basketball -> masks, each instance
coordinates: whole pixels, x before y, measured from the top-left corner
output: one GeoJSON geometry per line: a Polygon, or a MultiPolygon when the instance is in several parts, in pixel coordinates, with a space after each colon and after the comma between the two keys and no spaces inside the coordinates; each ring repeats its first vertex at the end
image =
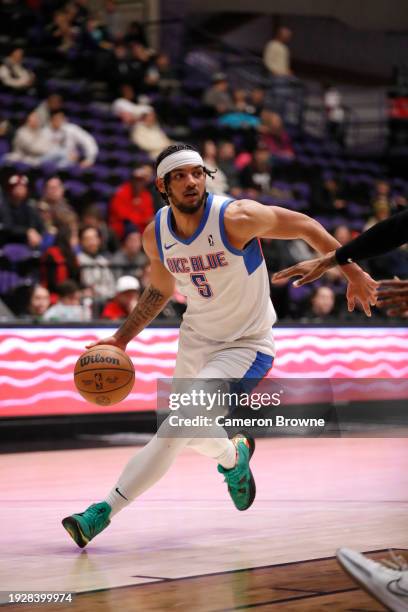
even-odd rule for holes
{"type": "Polygon", "coordinates": [[[123,400],[130,392],[134,384],[135,374],[133,363],[125,352],[119,348],[111,345],[98,345],[84,352],[77,360],[74,371],[74,379],[77,390],[86,400],[101,406],[110,406],[123,400]]]}

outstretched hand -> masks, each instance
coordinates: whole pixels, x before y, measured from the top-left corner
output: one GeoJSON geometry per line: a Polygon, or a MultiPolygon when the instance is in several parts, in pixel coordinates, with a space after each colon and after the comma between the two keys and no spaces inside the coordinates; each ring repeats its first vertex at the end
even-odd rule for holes
{"type": "MultiPolygon", "coordinates": [[[[334,250],[321,257],[299,263],[277,273],[272,276],[272,282],[284,280],[288,280],[293,277],[299,276],[301,277],[292,284],[296,287],[299,287],[316,280],[331,268],[337,265],[334,250]]],[[[371,317],[371,306],[376,305],[377,299],[377,291],[378,283],[372,279],[369,275],[361,270],[358,280],[348,283],[347,294],[348,309],[351,313],[356,305],[356,301],[360,303],[366,315],[371,317]]]]}
{"type": "Polygon", "coordinates": [[[377,303],[377,293],[378,283],[368,274],[362,271],[362,274],[358,281],[353,282],[349,281],[347,289],[347,299],[349,312],[355,311],[356,301],[360,303],[366,315],[369,317],[371,316],[371,306],[375,306],[377,303]]]}
{"type": "Polygon", "coordinates": [[[393,316],[408,317],[408,281],[396,279],[391,280],[383,280],[379,281],[380,288],[378,292],[378,307],[380,308],[387,309],[386,312],[389,316],[393,316]]]}
{"type": "Polygon", "coordinates": [[[275,282],[283,280],[288,280],[293,277],[300,276],[300,278],[293,283],[296,288],[318,279],[319,278],[332,267],[337,265],[334,255],[334,251],[318,258],[301,262],[274,274],[272,277],[272,282],[275,282]]]}

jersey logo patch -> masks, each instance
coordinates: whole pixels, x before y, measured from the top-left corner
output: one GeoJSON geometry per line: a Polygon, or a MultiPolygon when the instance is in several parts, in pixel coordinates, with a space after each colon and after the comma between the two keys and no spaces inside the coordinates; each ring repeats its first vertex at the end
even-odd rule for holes
{"type": "Polygon", "coordinates": [[[208,242],[210,246],[214,246],[214,240],[212,234],[211,234],[209,235],[208,236],[208,242]]]}
{"type": "Polygon", "coordinates": [[[177,242],[176,242],[174,243],[173,243],[169,245],[165,244],[164,247],[167,250],[171,248],[177,244],[177,242]]]}

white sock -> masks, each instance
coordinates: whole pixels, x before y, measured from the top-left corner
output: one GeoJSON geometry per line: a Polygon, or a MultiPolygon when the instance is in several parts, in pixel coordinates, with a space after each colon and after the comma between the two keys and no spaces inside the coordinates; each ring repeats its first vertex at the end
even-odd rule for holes
{"type": "Polygon", "coordinates": [[[220,438],[219,436],[214,438],[195,438],[189,442],[188,446],[192,448],[199,453],[212,458],[216,460],[218,464],[222,465],[225,469],[230,469],[234,467],[236,463],[236,447],[228,437],[220,438]]]}
{"type": "Polygon", "coordinates": [[[133,457],[130,460],[124,469],[115,486],[108,495],[104,501],[108,503],[112,509],[110,516],[111,518],[159,480],[167,471],[177,456],[190,440],[186,438],[165,438],[155,435],[150,442],[133,457]]]}

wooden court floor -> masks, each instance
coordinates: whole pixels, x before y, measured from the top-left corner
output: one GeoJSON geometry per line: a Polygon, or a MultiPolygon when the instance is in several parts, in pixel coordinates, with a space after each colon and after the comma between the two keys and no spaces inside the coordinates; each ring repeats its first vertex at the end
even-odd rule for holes
{"type": "MultiPolygon", "coordinates": [[[[112,524],[82,551],[70,539],[59,523],[61,518],[104,497],[114,483],[122,467],[138,449],[127,447],[0,455],[0,591],[54,591],[76,593],[73,603],[43,606],[48,610],[94,611],[139,610],[187,610],[209,612],[252,609],[288,611],[371,611],[384,609],[357,587],[339,568],[332,555],[340,545],[371,553],[372,558],[385,556],[387,548],[408,550],[408,446],[405,439],[388,439],[287,439],[259,440],[253,460],[253,470],[257,484],[257,499],[249,511],[240,513],[232,506],[221,477],[210,460],[188,451],[182,454],[161,481],[113,519],[112,524]]],[[[2,605],[1,610],[38,609],[38,606],[2,605]]]]}

